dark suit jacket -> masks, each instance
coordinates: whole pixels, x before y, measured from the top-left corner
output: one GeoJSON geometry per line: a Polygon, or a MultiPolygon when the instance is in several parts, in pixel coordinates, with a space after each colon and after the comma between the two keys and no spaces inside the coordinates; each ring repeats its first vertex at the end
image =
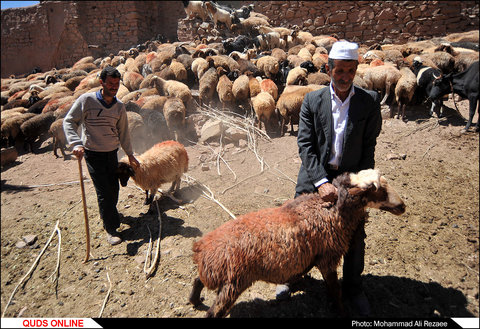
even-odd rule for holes
{"type": "MultiPolygon", "coordinates": [[[[301,107],[297,141],[299,148],[299,153],[302,163],[297,180],[296,195],[315,192],[314,183],[327,176],[327,167],[331,149],[333,128],[331,96],[330,88],[329,87],[306,94],[301,107]]],[[[364,169],[374,168],[374,155],[377,138],[381,130],[382,120],[380,106],[380,96],[377,92],[362,89],[355,86],[354,94],[351,98],[343,145],[343,154],[339,168],[339,172],[357,172],[364,169]]]]}

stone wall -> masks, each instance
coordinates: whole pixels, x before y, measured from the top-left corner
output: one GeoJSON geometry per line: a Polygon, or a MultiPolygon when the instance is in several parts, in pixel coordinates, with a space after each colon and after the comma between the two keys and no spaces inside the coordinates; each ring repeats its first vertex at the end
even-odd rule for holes
{"type": "MultiPolygon", "coordinates": [[[[255,1],[255,11],[268,17],[272,26],[281,26],[288,27],[297,24],[302,30],[310,32],[314,35],[333,35],[370,46],[375,43],[403,43],[424,38],[439,37],[447,34],[475,30],[479,29],[479,1],[474,1],[255,1]]],[[[233,34],[223,28],[218,31],[212,31],[213,25],[196,21],[180,21],[178,35],[181,40],[198,39],[207,38],[217,34],[228,37],[233,34]]],[[[251,3],[251,1],[237,2],[237,7],[251,3]]]]}
{"type": "Polygon", "coordinates": [[[273,26],[284,26],[296,24],[304,30],[308,31],[315,35],[328,34],[337,34],[339,37],[366,44],[382,42],[389,43],[401,43],[422,38],[436,37],[451,33],[470,31],[479,28],[479,1],[474,1],[255,1],[255,10],[269,17],[273,26]]]}
{"type": "Polygon", "coordinates": [[[127,49],[144,42],[160,34],[172,40],[177,40],[177,23],[178,19],[185,16],[182,3],[178,1],[43,1],[39,4],[29,7],[1,10],[1,76],[5,77],[14,74],[22,74],[30,71],[37,67],[44,71],[49,70],[54,67],[59,68],[71,66],[79,59],[86,56],[102,57],[112,53],[116,54],[120,49],[127,49]]]}
{"type": "MultiPolygon", "coordinates": [[[[22,8],[1,10],[1,76],[6,77],[12,74],[24,74],[37,67],[45,71],[54,67],[59,68],[71,66],[79,59],[86,56],[102,57],[126,49],[153,38],[160,34],[171,40],[188,40],[197,39],[211,35],[210,26],[207,22],[205,29],[200,28],[201,22],[186,22],[182,20],[185,16],[182,1],[41,1],[39,5],[22,8]]],[[[377,42],[402,43],[411,40],[441,36],[449,33],[469,31],[479,28],[479,1],[254,1],[256,11],[266,15],[274,26],[290,26],[295,24],[315,35],[332,34],[369,45],[377,42]]],[[[253,1],[224,1],[239,6],[253,1]]],[[[221,35],[226,29],[220,30],[221,35]]]]}

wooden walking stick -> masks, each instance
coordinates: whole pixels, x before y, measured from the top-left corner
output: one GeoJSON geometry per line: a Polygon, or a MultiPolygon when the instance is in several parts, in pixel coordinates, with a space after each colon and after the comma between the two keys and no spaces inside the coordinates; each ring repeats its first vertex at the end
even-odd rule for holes
{"type": "Polygon", "coordinates": [[[84,214],[84,218],[86,234],[86,241],[87,247],[85,260],[82,262],[85,263],[89,260],[90,252],[90,244],[89,225],[86,201],[85,195],[85,191],[83,177],[82,169],[81,158],[77,158],[78,162],[81,189],[84,214]]]}

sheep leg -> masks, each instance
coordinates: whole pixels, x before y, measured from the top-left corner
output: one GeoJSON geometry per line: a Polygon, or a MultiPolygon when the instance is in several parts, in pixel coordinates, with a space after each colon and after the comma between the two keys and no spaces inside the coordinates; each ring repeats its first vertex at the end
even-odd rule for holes
{"type": "Polygon", "coordinates": [[[174,192],[178,190],[180,185],[181,178],[180,177],[176,179],[172,182],[172,184],[168,190],[167,193],[172,193],[172,191],[174,192]]]}
{"type": "Polygon", "coordinates": [[[322,275],[326,283],[328,295],[332,298],[335,306],[338,311],[339,311],[340,315],[345,316],[346,314],[342,301],[341,287],[338,281],[337,270],[321,270],[322,275]]]}
{"type": "Polygon", "coordinates": [[[217,296],[214,303],[207,312],[206,317],[217,317],[215,318],[225,317],[228,312],[233,305],[244,289],[240,289],[232,283],[227,283],[219,288],[217,296]]]}
{"type": "Polygon", "coordinates": [[[156,191],[157,190],[147,190],[145,191],[146,195],[146,198],[144,204],[144,205],[148,205],[152,204],[156,191]]]}
{"type": "Polygon", "coordinates": [[[57,153],[57,140],[54,136],[53,138],[53,152],[56,158],[58,158],[59,157],[57,153]]]}
{"type": "MultiPolygon", "coordinates": [[[[469,117],[466,125],[464,129],[464,131],[468,131],[471,125],[477,108],[478,100],[476,101],[474,97],[473,96],[470,100],[469,98],[469,117]]],[[[477,118],[477,122],[475,127],[475,131],[478,131],[479,123],[477,118]]],[[[480,118],[480,113],[479,115],[479,120],[480,118]]]]}
{"type": "Polygon", "coordinates": [[[198,307],[202,302],[201,297],[200,299],[201,292],[204,287],[204,285],[201,281],[200,278],[197,277],[194,281],[192,290],[189,297],[189,301],[194,307],[198,307]]]}
{"type": "Polygon", "coordinates": [[[380,105],[384,105],[385,104],[387,99],[388,99],[389,95],[389,91],[387,88],[385,95],[380,104],[380,105]]]}
{"type": "Polygon", "coordinates": [[[283,137],[284,135],[284,128],[285,124],[285,120],[282,116],[281,120],[280,131],[280,136],[283,137]]]}

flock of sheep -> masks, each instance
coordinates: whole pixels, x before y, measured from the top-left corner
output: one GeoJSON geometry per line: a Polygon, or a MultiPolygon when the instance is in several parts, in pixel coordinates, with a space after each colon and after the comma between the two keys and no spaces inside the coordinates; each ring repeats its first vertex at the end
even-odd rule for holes
{"type": "MultiPolygon", "coordinates": [[[[198,138],[193,122],[187,118],[199,106],[208,105],[243,114],[254,114],[260,128],[262,123],[269,134],[284,134],[288,122],[292,133],[304,95],[308,92],[327,86],[331,80],[325,72],[329,48],[338,39],[333,36],[313,35],[294,26],[290,28],[271,26],[267,17],[252,10],[252,6],[230,11],[227,15],[231,20],[225,21],[225,9],[219,8],[214,2],[190,1],[185,9],[188,19],[211,19],[217,26],[224,24],[238,33],[237,37],[209,43],[207,41],[162,43],[154,40],[103,58],[83,57],[71,67],[33,73],[26,76],[2,79],[1,106],[1,130],[2,146],[11,146],[23,142],[32,151],[33,143],[47,133],[53,136],[55,156],[59,147],[64,155],[65,141],[60,122],[79,95],[100,89],[98,72],[107,65],[115,66],[122,74],[122,84],[116,96],[127,105],[131,133],[138,142],[136,146],[137,152],[145,150],[156,142],[187,137],[191,140],[198,138]]],[[[446,73],[463,71],[478,58],[478,51],[466,48],[472,42],[462,42],[462,33],[450,37],[426,40],[399,45],[390,44],[367,47],[361,46],[359,50],[359,65],[355,82],[360,87],[377,90],[384,95],[382,103],[397,103],[404,117],[406,104],[425,101],[418,97],[417,75],[412,71],[415,57],[420,57],[423,64],[446,73]]]]}

